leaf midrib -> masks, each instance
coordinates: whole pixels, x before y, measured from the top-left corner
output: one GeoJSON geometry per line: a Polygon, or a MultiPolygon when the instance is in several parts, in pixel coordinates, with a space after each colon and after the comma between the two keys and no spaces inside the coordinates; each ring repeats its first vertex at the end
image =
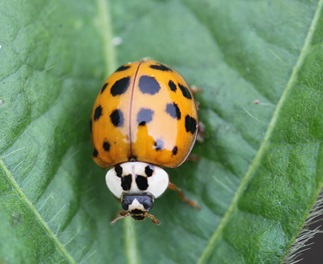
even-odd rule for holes
{"type": "MultiPolygon", "coordinates": [[[[98,15],[99,23],[99,33],[102,38],[105,65],[106,69],[105,73],[107,77],[117,68],[116,55],[116,50],[113,44],[113,34],[109,2],[108,0],[97,0],[98,15]]],[[[138,254],[137,241],[135,233],[134,222],[130,219],[123,219],[123,229],[125,240],[125,247],[124,251],[129,264],[139,264],[140,262],[138,254]]]]}
{"type": "Polygon", "coordinates": [[[235,209],[247,185],[250,181],[254,172],[260,163],[264,154],[266,149],[269,145],[272,134],[280,114],[282,107],[292,88],[294,82],[303,64],[311,44],[317,23],[318,22],[323,5],[323,0],[319,0],[316,10],[302,49],[301,50],[299,57],[288,81],[285,89],[280,99],[274,112],[263,141],[260,146],[259,150],[256,155],[253,161],[249,167],[230,205],[228,209],[219,224],[218,227],[211,237],[200,257],[197,262],[199,264],[207,263],[208,259],[212,253],[213,249],[218,241],[221,237],[223,231],[235,209]]]}

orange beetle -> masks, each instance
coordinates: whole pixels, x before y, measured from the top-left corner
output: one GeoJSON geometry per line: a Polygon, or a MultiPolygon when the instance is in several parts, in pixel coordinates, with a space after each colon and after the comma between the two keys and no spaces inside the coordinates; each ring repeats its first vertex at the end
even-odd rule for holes
{"type": "Polygon", "coordinates": [[[106,80],[95,101],[90,123],[91,127],[92,139],[94,146],[93,159],[102,168],[113,166],[106,175],[106,180],[108,187],[113,194],[122,201],[122,206],[124,210],[113,222],[126,216],[131,216],[137,220],[142,220],[149,216],[155,224],[159,222],[154,216],[148,213],[152,206],[154,199],[160,196],[168,187],[177,190],[185,201],[194,206],[194,202],[187,200],[177,186],[169,182],[168,175],[160,166],[174,168],[182,164],[190,153],[196,139],[198,131],[198,121],[196,105],[189,87],[181,75],[169,67],[153,60],[143,60],[137,62],[129,63],[121,66],[106,80]]]}

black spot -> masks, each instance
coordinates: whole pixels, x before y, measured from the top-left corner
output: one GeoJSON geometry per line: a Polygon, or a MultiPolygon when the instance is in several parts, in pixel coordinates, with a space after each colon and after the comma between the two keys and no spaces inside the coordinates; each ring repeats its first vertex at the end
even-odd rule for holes
{"type": "Polygon", "coordinates": [[[177,88],[176,84],[171,80],[168,82],[169,88],[170,86],[171,91],[175,92],[177,88]]]}
{"type": "Polygon", "coordinates": [[[108,85],[108,83],[104,83],[104,84],[101,89],[101,92],[100,93],[102,94],[108,85]]]}
{"type": "Polygon", "coordinates": [[[161,139],[157,139],[154,144],[155,150],[158,151],[162,150],[164,146],[164,144],[162,140],[161,139]]]}
{"type": "Polygon", "coordinates": [[[152,120],[154,112],[153,111],[153,110],[146,108],[141,108],[137,115],[137,121],[138,125],[143,126],[145,125],[152,120]]]}
{"type": "Polygon", "coordinates": [[[190,93],[188,88],[180,84],[178,84],[179,87],[182,92],[183,96],[189,99],[192,99],[192,97],[190,93]]]}
{"type": "Polygon", "coordinates": [[[172,150],[173,155],[176,155],[178,151],[178,147],[176,145],[172,150]]]}
{"type": "Polygon", "coordinates": [[[130,65],[123,65],[119,67],[115,72],[118,72],[126,70],[130,68],[130,65]]]}
{"type": "Polygon", "coordinates": [[[110,115],[110,119],[113,125],[117,127],[121,127],[123,124],[124,120],[123,113],[122,114],[121,110],[117,109],[113,111],[110,115]]]}
{"type": "Polygon", "coordinates": [[[150,65],[150,68],[157,70],[164,71],[172,71],[170,68],[162,64],[153,64],[155,65],[150,65]]]}
{"type": "Polygon", "coordinates": [[[90,133],[92,134],[92,119],[90,119],[89,124],[90,133]]]}
{"type": "Polygon", "coordinates": [[[123,169],[120,165],[116,165],[114,168],[115,171],[118,177],[122,177],[123,169]]]}
{"type": "Polygon", "coordinates": [[[181,119],[181,114],[180,109],[179,109],[177,104],[175,103],[168,103],[166,106],[166,111],[170,116],[179,120],[181,119]]]}
{"type": "Polygon", "coordinates": [[[113,97],[114,96],[115,96],[123,94],[126,92],[129,86],[130,81],[130,77],[125,77],[121,79],[120,79],[113,84],[110,91],[113,97]]]}
{"type": "Polygon", "coordinates": [[[192,117],[188,115],[186,115],[185,120],[185,128],[187,132],[192,132],[190,133],[194,134],[196,130],[196,124],[197,124],[195,119],[192,117]]]}
{"type": "Polygon", "coordinates": [[[101,117],[102,113],[102,108],[99,104],[99,106],[97,106],[94,112],[94,121],[96,121],[101,117]]]}
{"type": "Polygon", "coordinates": [[[103,143],[103,148],[105,151],[109,151],[110,149],[110,143],[106,141],[103,143]]]}
{"type": "Polygon", "coordinates": [[[140,175],[136,175],[136,183],[139,189],[142,190],[147,190],[148,186],[148,184],[147,177],[142,176],[140,175]]]}
{"type": "Polygon", "coordinates": [[[98,156],[98,152],[96,148],[94,148],[92,155],[93,157],[97,157],[98,156]]]}
{"type": "Polygon", "coordinates": [[[153,166],[149,165],[148,164],[145,168],[145,173],[147,177],[153,176],[152,175],[154,171],[153,166]]]}
{"type": "Polygon", "coordinates": [[[123,190],[128,191],[126,190],[130,190],[132,182],[132,175],[131,174],[121,177],[121,187],[122,185],[123,190]]]}
{"type": "Polygon", "coordinates": [[[147,94],[153,95],[157,93],[160,89],[159,83],[157,82],[155,78],[150,76],[144,75],[140,77],[139,84],[139,88],[142,93],[147,94]]]}

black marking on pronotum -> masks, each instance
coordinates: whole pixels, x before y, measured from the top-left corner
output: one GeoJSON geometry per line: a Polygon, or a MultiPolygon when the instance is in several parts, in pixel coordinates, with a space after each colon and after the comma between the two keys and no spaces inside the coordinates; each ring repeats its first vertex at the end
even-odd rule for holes
{"type": "Polygon", "coordinates": [[[122,177],[123,169],[119,164],[115,166],[114,169],[116,173],[116,174],[118,177],[122,177]]]}
{"type": "Polygon", "coordinates": [[[168,103],[166,106],[166,111],[170,116],[179,120],[181,119],[181,113],[179,108],[177,104],[175,103],[168,103]]]}
{"type": "Polygon", "coordinates": [[[146,108],[141,108],[138,113],[137,116],[137,122],[139,126],[143,126],[150,122],[152,120],[154,112],[153,110],[146,108]]]}
{"type": "Polygon", "coordinates": [[[103,144],[103,149],[108,152],[110,149],[110,143],[106,141],[104,141],[103,144]]]}
{"type": "Polygon", "coordinates": [[[181,84],[178,84],[179,87],[182,92],[183,96],[187,98],[188,99],[192,99],[192,97],[189,91],[189,89],[181,84]]]}
{"type": "Polygon", "coordinates": [[[99,106],[97,106],[94,112],[94,121],[97,121],[102,115],[102,108],[100,104],[99,106]]]}
{"type": "Polygon", "coordinates": [[[147,190],[148,186],[148,184],[147,177],[142,176],[140,175],[136,175],[136,180],[135,180],[137,185],[140,190],[147,190]]]}
{"type": "Polygon", "coordinates": [[[107,81],[106,84],[105,82],[103,86],[102,86],[100,94],[102,94],[108,85],[107,81]]]}
{"type": "Polygon", "coordinates": [[[191,133],[194,134],[196,130],[196,124],[197,126],[196,120],[192,117],[188,115],[186,115],[185,120],[185,127],[186,131],[191,133]]]}
{"type": "Polygon", "coordinates": [[[124,121],[124,117],[122,111],[118,109],[115,109],[110,115],[110,119],[113,125],[117,127],[121,127],[122,126],[124,121]]]}
{"type": "Polygon", "coordinates": [[[164,71],[172,71],[170,68],[162,64],[152,64],[154,65],[150,65],[150,68],[157,70],[164,71]]]}
{"type": "Polygon", "coordinates": [[[172,150],[173,155],[176,155],[178,151],[178,147],[176,145],[172,150]]]}
{"type": "Polygon", "coordinates": [[[122,185],[123,190],[128,191],[126,190],[130,190],[132,182],[132,175],[131,174],[121,177],[121,187],[122,185]]]}
{"type": "Polygon", "coordinates": [[[121,79],[120,79],[113,84],[110,91],[111,95],[114,96],[120,95],[125,93],[127,90],[129,86],[130,81],[130,77],[125,77],[121,79]]]}
{"type": "Polygon", "coordinates": [[[157,139],[154,143],[155,150],[158,151],[162,150],[164,146],[164,142],[160,139],[157,139]]]}
{"type": "Polygon", "coordinates": [[[149,165],[148,164],[145,168],[145,173],[147,177],[153,176],[152,175],[154,171],[153,166],[149,165]]]}
{"type": "Polygon", "coordinates": [[[130,68],[130,65],[123,65],[119,67],[115,72],[118,72],[126,70],[130,68]]]}
{"type": "Polygon", "coordinates": [[[142,93],[147,94],[153,95],[160,91],[160,86],[159,84],[154,77],[149,76],[145,75],[144,75],[140,77],[139,82],[139,88],[142,93]]]}
{"type": "Polygon", "coordinates": [[[93,151],[92,155],[93,157],[97,157],[98,156],[98,152],[96,148],[94,148],[93,151]]]}
{"type": "Polygon", "coordinates": [[[168,85],[171,91],[175,92],[177,88],[176,84],[171,80],[169,80],[168,85]]]}

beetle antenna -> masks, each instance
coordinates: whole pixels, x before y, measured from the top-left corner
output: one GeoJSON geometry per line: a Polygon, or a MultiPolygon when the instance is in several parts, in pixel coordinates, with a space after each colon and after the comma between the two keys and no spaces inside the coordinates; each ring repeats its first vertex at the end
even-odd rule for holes
{"type": "Polygon", "coordinates": [[[119,220],[129,216],[130,214],[128,212],[122,211],[124,212],[119,212],[118,216],[116,218],[109,223],[112,225],[114,224],[119,220]]]}
{"type": "Polygon", "coordinates": [[[145,217],[147,217],[151,219],[153,223],[159,225],[160,223],[160,221],[153,215],[146,212],[145,215],[145,217]]]}

